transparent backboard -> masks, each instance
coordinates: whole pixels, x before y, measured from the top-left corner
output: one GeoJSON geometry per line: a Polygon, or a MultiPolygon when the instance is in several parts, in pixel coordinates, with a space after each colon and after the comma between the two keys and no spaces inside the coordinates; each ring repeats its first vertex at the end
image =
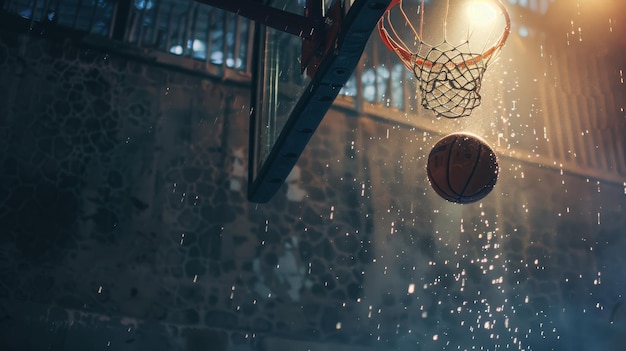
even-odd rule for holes
{"type": "Polygon", "coordinates": [[[378,20],[391,0],[322,1],[281,0],[269,2],[272,7],[291,13],[309,17],[321,16],[323,25],[313,36],[313,40],[306,40],[307,32],[299,36],[258,23],[256,29],[251,118],[250,130],[248,199],[254,202],[266,202],[277,192],[297,161],[304,148],[337,95],[352,73],[378,20]]]}
{"type": "MultiPolygon", "coordinates": [[[[256,41],[255,76],[253,80],[255,85],[253,95],[253,109],[251,113],[254,121],[251,125],[251,153],[254,152],[250,166],[255,172],[251,173],[253,181],[258,178],[258,172],[267,160],[270,153],[291,114],[293,113],[297,103],[311,82],[311,78],[301,67],[302,38],[282,31],[258,24],[256,28],[257,37],[256,41]]],[[[281,8],[296,13],[304,14],[305,6],[302,1],[295,1],[283,0],[281,8]]],[[[283,180],[276,178],[271,182],[280,184],[283,180]]]]}

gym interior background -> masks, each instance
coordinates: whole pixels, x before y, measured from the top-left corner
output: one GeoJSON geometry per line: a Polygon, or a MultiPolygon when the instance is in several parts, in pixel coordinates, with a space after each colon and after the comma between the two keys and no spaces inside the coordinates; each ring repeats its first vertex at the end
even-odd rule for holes
{"type": "Polygon", "coordinates": [[[373,36],[357,69],[318,129],[282,190],[267,205],[246,202],[247,154],[253,27],[249,21],[192,1],[0,0],[0,350],[322,350],[433,350],[437,349],[616,350],[626,342],[625,267],[626,135],[624,68],[626,20],[623,2],[602,0],[614,9],[584,1],[505,1],[513,21],[512,34],[500,57],[486,72],[482,105],[463,120],[436,119],[420,106],[411,74],[373,36]],[[494,147],[502,167],[495,191],[479,204],[461,206],[445,202],[434,193],[426,181],[425,159],[432,145],[445,134],[461,130],[480,134],[494,147]]]}

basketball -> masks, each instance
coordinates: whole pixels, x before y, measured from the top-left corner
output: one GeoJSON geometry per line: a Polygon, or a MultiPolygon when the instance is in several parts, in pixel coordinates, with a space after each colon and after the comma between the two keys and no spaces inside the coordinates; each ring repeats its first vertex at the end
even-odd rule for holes
{"type": "Polygon", "coordinates": [[[427,165],[427,173],[430,184],[437,194],[449,201],[464,204],[475,202],[482,199],[490,193],[497,181],[499,169],[496,155],[486,142],[477,136],[469,133],[455,133],[446,136],[436,143],[429,154],[427,165]]]}

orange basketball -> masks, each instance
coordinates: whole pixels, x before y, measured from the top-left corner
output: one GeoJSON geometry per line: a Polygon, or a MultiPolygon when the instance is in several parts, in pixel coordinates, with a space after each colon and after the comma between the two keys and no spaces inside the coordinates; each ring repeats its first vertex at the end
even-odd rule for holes
{"type": "Polygon", "coordinates": [[[497,181],[499,169],[496,155],[486,142],[477,136],[467,133],[455,133],[446,136],[436,143],[429,155],[427,166],[427,172],[430,183],[436,193],[448,201],[465,204],[480,200],[490,193],[497,181]]]}

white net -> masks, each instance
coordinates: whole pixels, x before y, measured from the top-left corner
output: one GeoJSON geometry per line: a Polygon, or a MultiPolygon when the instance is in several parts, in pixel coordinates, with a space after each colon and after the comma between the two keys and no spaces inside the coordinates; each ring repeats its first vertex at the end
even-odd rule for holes
{"type": "Polygon", "coordinates": [[[496,57],[507,38],[510,28],[510,21],[507,11],[498,0],[447,0],[426,6],[425,1],[394,0],[385,14],[379,22],[379,31],[382,39],[386,46],[395,52],[407,68],[413,71],[418,80],[422,105],[440,117],[455,118],[469,116],[474,108],[481,104],[480,89],[483,75],[490,61],[496,57]],[[449,30],[448,23],[453,23],[454,30],[449,30]],[[414,12],[413,18],[407,15],[414,12]],[[398,33],[402,27],[402,34],[398,33]]]}

